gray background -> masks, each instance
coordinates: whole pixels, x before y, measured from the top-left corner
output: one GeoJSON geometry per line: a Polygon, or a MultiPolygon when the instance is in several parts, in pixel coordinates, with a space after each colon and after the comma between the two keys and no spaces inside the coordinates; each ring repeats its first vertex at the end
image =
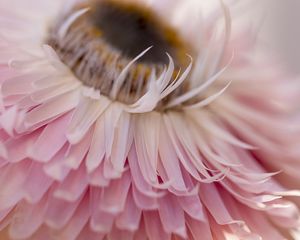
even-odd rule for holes
{"type": "Polygon", "coordinates": [[[296,73],[300,73],[300,0],[267,0],[267,12],[265,21],[262,29],[261,30],[261,35],[272,49],[276,50],[287,65],[296,73]]]}

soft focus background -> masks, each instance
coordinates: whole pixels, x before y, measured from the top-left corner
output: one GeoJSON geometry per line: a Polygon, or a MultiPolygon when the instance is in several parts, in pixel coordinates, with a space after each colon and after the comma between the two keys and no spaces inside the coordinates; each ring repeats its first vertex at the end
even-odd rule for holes
{"type": "Polygon", "coordinates": [[[266,17],[262,29],[260,30],[262,36],[271,48],[278,52],[280,56],[292,71],[300,74],[300,0],[267,0],[267,5],[266,17]]]}
{"type": "MultiPolygon", "coordinates": [[[[258,29],[259,33],[259,40],[262,40],[264,47],[269,48],[276,59],[278,56],[281,63],[285,63],[292,73],[300,74],[300,0],[222,0],[228,4],[237,2],[240,4],[247,2],[251,3],[245,8],[240,13],[245,19],[249,19],[255,29],[258,29]]],[[[194,0],[195,3],[200,4],[203,8],[210,9],[220,4],[219,0],[194,0]]],[[[177,0],[181,2],[186,0],[177,0]]],[[[160,0],[152,0],[156,2],[160,0]]]]}

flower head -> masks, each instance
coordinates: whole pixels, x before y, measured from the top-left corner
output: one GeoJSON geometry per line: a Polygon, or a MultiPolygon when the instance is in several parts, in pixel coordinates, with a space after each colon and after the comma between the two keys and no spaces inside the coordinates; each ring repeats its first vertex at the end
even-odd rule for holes
{"type": "MultiPolygon", "coordinates": [[[[297,204],[287,197],[300,195],[292,184],[298,177],[299,161],[297,116],[295,102],[300,91],[297,82],[287,82],[287,77],[276,63],[260,52],[255,53],[254,34],[248,27],[231,29],[238,17],[231,16],[228,6],[221,2],[210,14],[201,16],[201,7],[196,1],[96,0],[49,1],[27,0],[0,0],[0,81],[1,85],[0,148],[0,229],[7,230],[10,239],[99,239],[170,240],[229,239],[230,235],[242,239],[281,239],[296,232],[299,226],[299,212],[297,204]]],[[[239,3],[234,3],[231,8],[238,8],[239,3]]]]}

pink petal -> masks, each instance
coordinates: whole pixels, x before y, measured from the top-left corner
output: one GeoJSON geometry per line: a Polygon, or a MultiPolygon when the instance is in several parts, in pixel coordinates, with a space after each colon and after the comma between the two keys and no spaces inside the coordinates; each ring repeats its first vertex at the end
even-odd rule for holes
{"type": "Polygon", "coordinates": [[[73,216],[68,223],[61,231],[58,235],[60,239],[68,240],[72,240],[76,239],[89,220],[90,214],[87,210],[89,207],[89,196],[90,195],[86,194],[85,195],[73,216]]]}
{"type": "Polygon", "coordinates": [[[64,227],[72,218],[76,210],[79,206],[83,198],[83,194],[79,199],[73,202],[68,202],[64,200],[55,198],[54,196],[49,196],[48,203],[48,207],[47,212],[45,216],[45,221],[48,226],[55,229],[60,229],[64,227]]]}
{"type": "Polygon", "coordinates": [[[135,233],[124,230],[121,230],[115,227],[115,229],[114,227],[110,233],[109,232],[108,238],[111,240],[121,240],[119,239],[126,240],[133,240],[134,234],[135,233]]]}
{"type": "Polygon", "coordinates": [[[206,221],[204,214],[204,209],[202,205],[202,203],[199,197],[200,196],[183,196],[178,198],[178,201],[183,210],[192,218],[198,221],[206,221]]]}
{"type": "Polygon", "coordinates": [[[4,112],[1,114],[0,119],[0,123],[3,129],[11,136],[13,136],[14,132],[14,128],[17,121],[17,108],[16,106],[12,106],[12,107],[8,109],[4,112]]]}
{"type": "Polygon", "coordinates": [[[75,240],[103,240],[106,234],[101,233],[93,232],[89,225],[89,223],[88,223],[81,232],[77,239],[75,240]]]}
{"type": "Polygon", "coordinates": [[[75,145],[71,145],[65,157],[64,163],[66,166],[71,168],[75,170],[78,169],[84,160],[86,155],[89,150],[91,144],[93,133],[92,128],[86,135],[79,143],[75,145]]]}
{"type": "Polygon", "coordinates": [[[210,213],[214,217],[218,224],[223,225],[235,223],[239,223],[239,221],[234,220],[231,216],[220,195],[218,191],[216,186],[213,184],[202,184],[200,187],[200,195],[201,199],[210,213]]]}
{"type": "MultiPolygon", "coordinates": [[[[125,163],[129,150],[133,141],[133,135],[132,133],[130,124],[131,120],[131,116],[127,113],[123,113],[120,117],[119,121],[115,127],[114,132],[114,138],[111,148],[111,152],[106,151],[106,155],[110,156],[110,160],[112,164],[114,169],[118,172],[120,172],[124,171],[125,163]]],[[[106,138],[107,140],[107,136],[106,134],[106,138]]]]}
{"type": "Polygon", "coordinates": [[[97,167],[97,169],[93,171],[94,172],[88,174],[89,184],[93,186],[100,187],[108,187],[110,180],[106,179],[104,176],[104,167],[102,163],[101,165],[97,167]]]}
{"type": "Polygon", "coordinates": [[[19,190],[23,188],[22,187],[29,173],[30,167],[32,163],[28,160],[27,160],[22,161],[22,162],[14,164],[10,164],[1,169],[0,174],[0,181],[2,188],[1,186],[0,193],[0,211],[5,210],[13,206],[19,202],[22,198],[23,196],[23,192],[19,190]]]}
{"type": "Polygon", "coordinates": [[[68,125],[67,137],[69,141],[73,144],[80,142],[82,138],[83,138],[90,128],[96,121],[105,111],[109,106],[110,102],[109,100],[99,102],[98,100],[86,98],[83,98],[76,109],[72,118],[69,127],[68,125]]]}
{"type": "Polygon", "coordinates": [[[103,160],[105,153],[105,136],[104,119],[105,118],[101,117],[96,122],[90,147],[86,159],[86,164],[87,170],[89,173],[93,171],[100,165],[103,160]]]}
{"type": "Polygon", "coordinates": [[[33,109],[33,110],[26,114],[25,121],[25,129],[35,126],[39,124],[42,124],[52,119],[60,116],[75,108],[78,104],[79,98],[79,92],[75,91],[61,96],[53,100],[43,104],[33,109]]]}
{"type": "Polygon", "coordinates": [[[108,213],[115,214],[119,213],[123,211],[125,206],[126,200],[131,183],[131,178],[129,173],[128,171],[124,173],[121,179],[114,180],[110,182],[109,186],[105,188],[103,188],[99,205],[101,210],[108,213]]]}
{"type": "Polygon", "coordinates": [[[124,209],[124,210],[118,217],[116,221],[116,225],[119,229],[126,230],[133,232],[137,231],[139,228],[141,217],[142,212],[141,211],[136,205],[133,198],[132,193],[129,193],[127,197],[126,203],[124,209]]]}
{"type": "Polygon", "coordinates": [[[182,238],[186,238],[187,234],[185,224],[185,220],[184,213],[176,198],[170,194],[169,194],[164,197],[160,199],[159,200],[159,215],[161,219],[161,221],[165,231],[168,233],[174,233],[182,237],[182,238]]]}
{"type": "Polygon", "coordinates": [[[38,230],[38,229],[42,224],[44,220],[44,216],[46,211],[47,206],[46,201],[47,196],[43,199],[37,204],[32,205],[25,202],[20,203],[16,209],[15,217],[13,219],[10,225],[10,230],[9,228],[10,236],[13,238],[20,239],[29,238],[32,234],[38,230]]]}
{"type": "Polygon", "coordinates": [[[51,160],[51,161],[43,165],[43,168],[46,174],[50,177],[58,181],[63,181],[71,171],[69,167],[66,167],[64,160],[68,147],[66,144],[51,160]]]}
{"type": "Polygon", "coordinates": [[[59,186],[55,189],[54,196],[58,198],[66,200],[72,202],[77,200],[83,193],[86,189],[88,185],[88,182],[86,170],[85,171],[84,165],[81,165],[81,166],[78,170],[74,171],[74,170],[70,172],[70,173],[63,182],[61,182],[59,186]]]}
{"type": "Polygon", "coordinates": [[[40,135],[41,134],[41,130],[37,130],[28,135],[23,135],[19,137],[10,139],[5,143],[8,153],[8,158],[10,162],[18,162],[27,158],[29,154],[29,150],[36,141],[40,135]]]}
{"type": "Polygon", "coordinates": [[[132,182],[133,180],[134,184],[139,191],[145,195],[149,196],[150,197],[156,197],[160,195],[152,189],[152,186],[148,183],[146,182],[144,176],[143,176],[139,166],[139,160],[137,156],[137,154],[135,150],[135,144],[133,144],[129,152],[128,159],[128,161],[132,177],[132,182]]]}
{"type": "Polygon", "coordinates": [[[91,215],[90,226],[92,230],[97,232],[104,233],[109,233],[111,230],[113,226],[115,218],[115,216],[109,213],[100,210],[99,204],[101,196],[102,191],[98,188],[92,188],[90,192],[90,207],[91,215]]]}
{"type": "Polygon", "coordinates": [[[189,230],[194,240],[199,240],[197,239],[206,240],[213,240],[213,239],[210,227],[208,221],[209,220],[203,221],[198,221],[190,217],[186,217],[186,223],[189,230]]]}
{"type": "Polygon", "coordinates": [[[42,89],[38,91],[36,91],[32,94],[31,95],[31,99],[38,104],[39,103],[43,103],[60,96],[71,91],[76,90],[80,84],[77,82],[72,82],[74,81],[71,82],[63,83],[60,85],[48,88],[42,89]]]}
{"type": "Polygon", "coordinates": [[[70,114],[66,114],[47,125],[37,140],[31,147],[29,151],[31,158],[41,162],[47,162],[51,160],[59,150],[63,147],[67,140],[65,135],[65,131],[66,127],[70,120],[70,114]]]}
{"type": "Polygon", "coordinates": [[[30,73],[30,74],[18,76],[7,80],[3,83],[2,87],[2,91],[4,94],[4,96],[14,95],[25,94],[31,93],[33,91],[33,87],[32,82],[37,79],[41,79],[43,76],[42,77],[40,73],[30,73]]]}
{"type": "Polygon", "coordinates": [[[144,212],[144,218],[146,231],[149,238],[149,240],[171,240],[171,236],[170,234],[165,232],[162,226],[162,224],[160,220],[160,218],[157,212],[151,211],[153,212],[144,212]]]}
{"type": "Polygon", "coordinates": [[[53,179],[46,175],[43,170],[42,165],[41,165],[37,163],[32,163],[29,173],[26,179],[22,188],[22,190],[24,193],[24,197],[28,202],[33,204],[39,202],[46,193],[52,184],[53,183],[53,179]]]}
{"type": "Polygon", "coordinates": [[[158,202],[156,198],[157,197],[152,197],[142,194],[133,183],[132,188],[132,192],[135,203],[138,207],[139,208],[143,210],[154,210],[158,209],[158,202]]]}

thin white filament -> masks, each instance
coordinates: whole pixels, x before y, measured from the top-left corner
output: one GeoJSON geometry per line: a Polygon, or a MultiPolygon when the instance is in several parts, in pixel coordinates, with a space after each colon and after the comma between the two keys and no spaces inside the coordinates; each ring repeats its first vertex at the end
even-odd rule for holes
{"type": "Polygon", "coordinates": [[[225,87],[218,92],[199,102],[195,104],[189,106],[185,106],[184,109],[191,109],[200,108],[204,107],[208,105],[214,101],[222,95],[228,88],[231,84],[233,82],[229,82],[225,87]]]}
{"type": "Polygon", "coordinates": [[[189,100],[198,95],[203,91],[207,89],[210,86],[216,81],[218,80],[221,75],[225,72],[231,63],[231,60],[226,66],[213,76],[208,79],[205,83],[201,85],[197,88],[193,89],[182,95],[176,98],[170,102],[167,106],[167,108],[171,108],[189,100]]]}
{"type": "Polygon", "coordinates": [[[112,99],[116,99],[117,95],[119,92],[122,85],[126,79],[126,77],[132,65],[149,51],[152,47],[151,45],[150,47],[145,50],[130,62],[127,65],[122,71],[119,76],[116,80],[113,86],[113,88],[110,95],[112,99]]]}
{"type": "Polygon", "coordinates": [[[69,29],[75,21],[91,9],[87,8],[84,8],[84,9],[79,10],[74,13],[67,18],[67,19],[62,25],[58,31],[58,36],[60,40],[64,39],[69,29]]]}

